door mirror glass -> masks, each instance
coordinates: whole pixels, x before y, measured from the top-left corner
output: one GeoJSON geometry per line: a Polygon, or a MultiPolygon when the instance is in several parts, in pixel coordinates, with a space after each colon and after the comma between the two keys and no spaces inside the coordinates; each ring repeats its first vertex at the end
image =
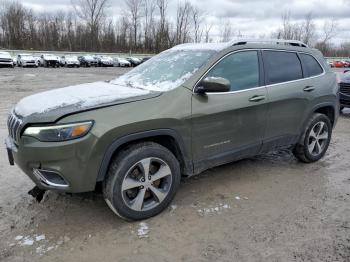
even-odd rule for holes
{"type": "Polygon", "coordinates": [[[195,92],[201,94],[213,92],[226,92],[230,91],[231,85],[229,80],[225,78],[219,77],[205,77],[197,86],[195,92]]]}

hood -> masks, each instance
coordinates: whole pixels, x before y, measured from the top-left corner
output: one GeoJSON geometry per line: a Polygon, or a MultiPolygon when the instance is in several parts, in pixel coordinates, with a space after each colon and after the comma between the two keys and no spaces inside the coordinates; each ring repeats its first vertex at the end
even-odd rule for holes
{"type": "Polygon", "coordinates": [[[341,82],[348,83],[350,83],[350,72],[347,72],[345,73],[340,76],[341,78],[341,82]]]}
{"type": "Polygon", "coordinates": [[[33,56],[23,56],[22,55],[21,60],[26,61],[31,61],[35,60],[33,56]]]}
{"type": "Polygon", "coordinates": [[[12,59],[11,55],[8,53],[0,52],[0,58],[11,59],[12,59]]]}
{"type": "Polygon", "coordinates": [[[32,95],[24,98],[15,106],[14,110],[15,114],[22,118],[25,123],[34,122],[53,122],[65,115],[102,107],[110,106],[118,104],[137,101],[159,96],[160,93],[142,89],[123,86],[106,82],[96,82],[61,88],[52,90],[32,95]]]}
{"type": "Polygon", "coordinates": [[[76,58],[66,58],[65,60],[68,62],[78,62],[78,59],[76,58]]]}

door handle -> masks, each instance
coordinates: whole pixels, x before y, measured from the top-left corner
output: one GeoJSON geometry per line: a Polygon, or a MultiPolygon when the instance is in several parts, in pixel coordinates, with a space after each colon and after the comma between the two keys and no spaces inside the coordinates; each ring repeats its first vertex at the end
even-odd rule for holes
{"type": "Polygon", "coordinates": [[[312,86],[307,86],[302,90],[306,92],[310,92],[314,91],[315,88],[312,86]]]}
{"type": "Polygon", "coordinates": [[[261,101],[265,99],[265,96],[261,95],[256,95],[252,97],[248,100],[251,102],[257,102],[261,101]]]}

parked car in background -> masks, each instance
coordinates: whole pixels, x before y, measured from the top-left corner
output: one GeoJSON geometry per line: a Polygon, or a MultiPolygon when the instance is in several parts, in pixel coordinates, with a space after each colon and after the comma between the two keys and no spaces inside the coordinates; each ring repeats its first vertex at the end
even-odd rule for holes
{"type": "Polygon", "coordinates": [[[114,63],[113,64],[113,59],[111,57],[107,56],[95,56],[94,58],[96,59],[99,67],[113,67],[114,63]]]}
{"type": "Polygon", "coordinates": [[[50,54],[42,54],[41,57],[40,61],[40,65],[44,67],[59,67],[60,63],[59,62],[59,58],[57,56],[50,54]]]}
{"type": "Polygon", "coordinates": [[[340,92],[339,98],[340,100],[340,108],[341,112],[345,107],[350,107],[350,70],[345,70],[343,74],[341,75],[340,76],[339,86],[340,86],[339,92],[340,92]]]}
{"type": "MultiPolygon", "coordinates": [[[[317,162],[326,154],[339,113],[338,87],[335,74],[326,64],[321,52],[298,41],[290,40],[270,40],[266,43],[239,39],[239,42],[215,44],[184,44],[163,52],[113,81],[82,84],[48,91],[23,98],[11,111],[8,118],[9,135],[6,141],[9,163],[18,165],[37,185],[37,190],[53,190],[71,193],[94,191],[97,185],[101,185],[106,203],[114,213],[125,219],[132,220],[146,219],[160,213],[170,204],[180,186],[181,176],[193,176],[213,167],[281,148],[291,147],[296,158],[305,163],[317,162]]],[[[207,188],[214,186],[208,182],[207,188]]]]}
{"type": "Polygon", "coordinates": [[[61,56],[60,61],[61,66],[70,67],[80,67],[80,63],[77,56],[63,55],[65,56],[61,56]]]}
{"type": "Polygon", "coordinates": [[[350,61],[342,60],[344,61],[340,61],[343,63],[343,67],[348,68],[350,67],[350,61]]]}
{"type": "Polygon", "coordinates": [[[121,67],[131,67],[131,63],[125,59],[123,58],[114,58],[113,61],[114,62],[114,66],[121,67]]]}
{"type": "Polygon", "coordinates": [[[98,63],[98,62],[93,56],[89,55],[85,55],[83,56],[79,56],[78,59],[80,63],[81,66],[85,67],[89,67],[93,66],[97,67],[98,63]]]}
{"type": "Polygon", "coordinates": [[[0,51],[0,66],[9,67],[14,67],[14,65],[12,57],[9,52],[0,51]]]}
{"type": "Polygon", "coordinates": [[[333,61],[327,61],[328,65],[332,68],[334,67],[334,65],[333,61]]]}
{"type": "Polygon", "coordinates": [[[344,66],[343,62],[341,61],[334,61],[333,64],[335,68],[343,68],[344,66]]]}
{"type": "Polygon", "coordinates": [[[152,58],[150,57],[144,57],[141,59],[141,63],[143,63],[149,60],[150,59],[152,58]]]}
{"type": "Polygon", "coordinates": [[[38,67],[37,63],[33,55],[29,54],[18,54],[17,59],[17,65],[20,67],[38,67]]]}
{"type": "Polygon", "coordinates": [[[38,67],[41,66],[41,56],[39,55],[33,55],[33,57],[35,60],[38,67]]]}
{"type": "Polygon", "coordinates": [[[12,59],[13,61],[13,65],[16,66],[17,66],[17,57],[13,57],[12,59]]]}
{"type": "Polygon", "coordinates": [[[130,62],[132,67],[135,67],[139,65],[140,63],[141,65],[141,60],[137,58],[133,57],[129,57],[125,59],[130,62]]]}

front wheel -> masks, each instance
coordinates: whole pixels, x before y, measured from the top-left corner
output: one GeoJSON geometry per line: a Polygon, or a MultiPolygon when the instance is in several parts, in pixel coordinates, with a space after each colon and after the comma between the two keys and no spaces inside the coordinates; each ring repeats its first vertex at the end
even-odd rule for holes
{"type": "Polygon", "coordinates": [[[332,125],[330,120],[327,116],[323,114],[315,113],[310,119],[307,124],[304,130],[299,143],[295,147],[293,151],[294,155],[302,162],[309,163],[317,161],[323,157],[327,150],[331,139],[332,131],[332,125]]]}
{"type": "Polygon", "coordinates": [[[139,220],[148,218],[156,215],[165,209],[173,199],[180,182],[180,168],[179,163],[173,154],[166,148],[158,144],[151,142],[145,142],[130,146],[119,153],[112,162],[103,186],[104,197],[107,204],[116,214],[125,219],[130,220],[139,220]]]}

